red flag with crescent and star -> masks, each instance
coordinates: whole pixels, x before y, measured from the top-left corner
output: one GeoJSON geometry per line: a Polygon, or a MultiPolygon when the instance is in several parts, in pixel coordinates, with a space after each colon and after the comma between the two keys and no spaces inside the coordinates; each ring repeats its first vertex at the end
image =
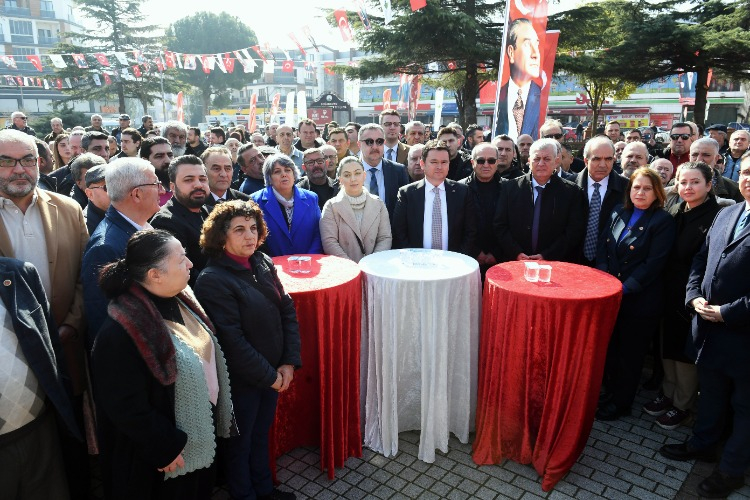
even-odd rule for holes
{"type": "Polygon", "coordinates": [[[292,73],[294,68],[294,64],[292,60],[285,60],[283,63],[282,68],[282,72],[288,73],[292,73]]]}
{"type": "Polygon", "coordinates": [[[225,53],[223,56],[223,62],[226,69],[229,74],[233,73],[234,66],[235,62],[235,59],[231,57],[229,53],[225,53]]]}
{"type": "Polygon", "coordinates": [[[26,57],[39,72],[43,71],[43,69],[40,56],[38,55],[26,55],[26,57]]]}
{"type": "Polygon", "coordinates": [[[99,64],[105,67],[109,67],[110,65],[108,59],[104,53],[95,53],[94,55],[97,60],[99,64]]]}
{"type": "Polygon", "coordinates": [[[353,38],[352,32],[349,23],[346,11],[340,9],[334,10],[334,15],[336,19],[344,42],[350,42],[353,38]]]}

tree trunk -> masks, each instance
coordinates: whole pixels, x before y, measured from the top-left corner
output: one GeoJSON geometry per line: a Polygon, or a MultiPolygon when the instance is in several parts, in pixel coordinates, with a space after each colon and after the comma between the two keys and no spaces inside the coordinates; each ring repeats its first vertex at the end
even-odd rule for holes
{"type": "Polygon", "coordinates": [[[143,111],[144,115],[148,114],[148,100],[147,98],[146,98],[139,99],[139,100],[143,108],[143,111]]]}
{"type": "Polygon", "coordinates": [[[119,109],[119,113],[122,114],[126,113],[125,97],[123,84],[120,82],[117,86],[117,90],[119,109]]]}
{"type": "Polygon", "coordinates": [[[209,109],[211,101],[211,91],[210,87],[208,88],[201,89],[202,109],[204,116],[209,115],[209,109]]]}
{"type": "Polygon", "coordinates": [[[464,112],[461,123],[462,126],[465,130],[468,125],[477,123],[477,109],[476,100],[479,94],[479,81],[477,77],[477,63],[472,61],[467,61],[466,76],[466,82],[464,88],[464,112]]]}
{"type": "Polygon", "coordinates": [[[708,68],[697,68],[695,89],[696,88],[693,122],[704,127],[706,115],[706,109],[708,86],[708,68]]]}

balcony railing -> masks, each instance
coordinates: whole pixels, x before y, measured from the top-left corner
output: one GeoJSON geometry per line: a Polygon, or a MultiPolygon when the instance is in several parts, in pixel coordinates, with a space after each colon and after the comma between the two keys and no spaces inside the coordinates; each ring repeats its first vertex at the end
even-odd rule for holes
{"type": "Polygon", "coordinates": [[[53,10],[41,10],[40,12],[40,16],[41,18],[54,19],[56,18],[55,11],[53,10]]]}
{"type": "Polygon", "coordinates": [[[59,37],[53,37],[39,36],[38,40],[38,44],[41,45],[54,45],[58,43],[59,43],[60,39],[59,37]]]}
{"type": "Polygon", "coordinates": [[[16,7],[5,5],[2,9],[5,14],[11,16],[21,16],[30,17],[31,13],[29,8],[16,7]]]}
{"type": "Polygon", "coordinates": [[[34,43],[34,39],[33,35],[11,34],[11,42],[14,43],[32,44],[34,43]]]}

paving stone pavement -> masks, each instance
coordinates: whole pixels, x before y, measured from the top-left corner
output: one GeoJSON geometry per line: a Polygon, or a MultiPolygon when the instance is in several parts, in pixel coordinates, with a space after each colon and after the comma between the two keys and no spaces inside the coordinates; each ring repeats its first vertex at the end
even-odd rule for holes
{"type": "MultiPolygon", "coordinates": [[[[507,460],[500,465],[478,466],[471,460],[471,444],[463,444],[451,436],[448,454],[437,452],[435,463],[428,464],[417,459],[419,435],[416,431],[400,433],[398,454],[390,459],[365,448],[362,458],[348,458],[344,468],[337,469],[335,480],[328,480],[326,473],[320,470],[318,450],[314,448],[300,448],[280,457],[277,462],[280,489],[295,492],[298,499],[482,499],[594,499],[696,499],[695,486],[712,472],[714,464],[674,462],[661,457],[657,450],[663,443],[684,441],[690,435],[689,429],[683,427],[670,431],[662,429],[654,423],[654,418],[642,412],[641,407],[653,397],[653,393],[641,391],[633,406],[633,415],[614,422],[595,422],[583,453],[568,475],[549,492],[542,491],[540,478],[532,467],[507,460]]],[[[730,496],[730,500],[750,499],[750,472],[743,488],[730,496]]],[[[230,499],[226,491],[218,489],[213,500],[230,499]]]]}

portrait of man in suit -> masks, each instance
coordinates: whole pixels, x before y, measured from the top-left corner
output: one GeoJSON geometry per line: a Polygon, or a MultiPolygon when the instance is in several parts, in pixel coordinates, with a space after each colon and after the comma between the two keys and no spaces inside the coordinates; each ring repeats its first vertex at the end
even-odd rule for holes
{"type": "Polygon", "coordinates": [[[515,140],[522,134],[531,135],[535,139],[539,137],[539,122],[541,87],[533,80],[539,78],[541,69],[541,62],[540,39],[531,21],[526,18],[519,18],[512,21],[508,28],[505,55],[510,74],[508,81],[501,87],[498,100],[497,117],[495,125],[495,135],[506,134],[515,140]]]}
{"type": "Polygon", "coordinates": [[[449,148],[445,142],[434,140],[428,142],[423,149],[421,162],[426,178],[399,189],[392,225],[394,248],[422,248],[454,251],[476,258],[479,252],[476,247],[477,231],[477,218],[474,200],[467,185],[447,179],[450,161],[449,148]]]}

